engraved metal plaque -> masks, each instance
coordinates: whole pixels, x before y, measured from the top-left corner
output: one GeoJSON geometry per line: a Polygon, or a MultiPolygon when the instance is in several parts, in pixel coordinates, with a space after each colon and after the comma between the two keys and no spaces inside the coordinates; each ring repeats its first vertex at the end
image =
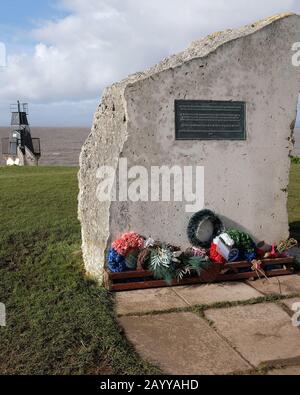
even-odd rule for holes
{"type": "Polygon", "coordinates": [[[246,102],[221,101],[175,100],[175,120],[176,140],[246,140],[246,102]]]}

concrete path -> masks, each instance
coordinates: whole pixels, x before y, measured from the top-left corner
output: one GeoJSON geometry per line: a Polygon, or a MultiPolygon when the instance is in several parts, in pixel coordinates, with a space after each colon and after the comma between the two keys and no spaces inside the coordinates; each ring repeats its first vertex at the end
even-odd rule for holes
{"type": "Polygon", "coordinates": [[[294,303],[300,303],[300,275],[292,275],[246,283],[236,282],[232,283],[177,287],[116,293],[116,312],[120,325],[128,339],[142,357],[160,368],[166,374],[194,374],[198,375],[209,374],[259,374],[282,375],[287,374],[300,375],[300,313],[298,319],[299,327],[293,325],[292,317],[295,321],[294,303]]]}

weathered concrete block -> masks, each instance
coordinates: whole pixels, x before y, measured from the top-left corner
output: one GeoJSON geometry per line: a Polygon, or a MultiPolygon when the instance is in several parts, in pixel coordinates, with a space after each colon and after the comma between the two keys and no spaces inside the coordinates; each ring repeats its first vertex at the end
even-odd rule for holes
{"type": "Polygon", "coordinates": [[[300,374],[300,366],[290,366],[280,369],[276,369],[269,372],[268,375],[280,375],[289,376],[294,375],[299,376],[300,374]]]}
{"type": "Polygon", "coordinates": [[[300,275],[296,274],[295,275],[291,275],[278,277],[274,277],[270,278],[266,281],[262,279],[257,280],[249,283],[254,288],[260,292],[265,295],[280,294],[285,295],[300,294],[300,275]]]}
{"type": "Polygon", "coordinates": [[[299,328],[294,327],[288,314],[278,306],[272,303],[261,303],[263,304],[241,306],[223,309],[208,310],[204,313],[208,319],[213,322],[219,333],[227,339],[243,357],[253,365],[257,367],[261,364],[273,361],[292,359],[300,357],[299,336],[299,328]]]}
{"type": "Polygon", "coordinates": [[[184,300],[190,305],[210,305],[215,303],[224,302],[246,301],[254,298],[258,298],[262,296],[262,294],[251,287],[243,283],[235,282],[231,282],[224,284],[210,284],[193,286],[173,287],[174,291],[184,300]]]}
{"type": "MultiPolygon", "coordinates": [[[[146,72],[136,74],[106,89],[101,104],[96,112],[91,133],[83,147],[80,158],[79,186],[79,216],[82,226],[83,252],[87,272],[101,280],[105,254],[109,243],[123,232],[131,230],[176,244],[187,245],[186,228],[191,214],[185,211],[185,202],[134,202],[128,201],[100,202],[97,198],[97,189],[100,181],[96,171],[102,166],[111,166],[116,170],[121,158],[127,158],[129,168],[136,165],[145,166],[148,170],[152,166],[205,166],[205,206],[221,215],[226,225],[239,227],[251,233],[256,239],[273,242],[288,236],[287,195],[290,162],[289,155],[292,148],[292,134],[296,117],[297,100],[300,87],[300,69],[292,65],[292,45],[300,39],[300,16],[285,13],[236,30],[228,30],[195,42],[184,52],[166,59],[146,72]],[[175,127],[174,102],[178,100],[208,100],[245,101],[247,108],[247,137],[245,141],[218,140],[175,140],[175,127]]],[[[118,190],[119,184],[118,177],[115,184],[118,190]]]]}
{"type": "Polygon", "coordinates": [[[120,292],[116,294],[116,314],[121,315],[132,314],[159,311],[164,311],[176,308],[185,308],[189,306],[182,298],[175,293],[173,288],[162,288],[160,289],[153,289],[137,290],[125,292],[120,292]]]}
{"type": "Polygon", "coordinates": [[[145,359],[161,368],[166,374],[197,375],[207,375],[226,374],[238,372],[244,372],[251,369],[251,366],[212,329],[205,320],[192,313],[173,313],[169,314],[162,314],[154,316],[149,315],[145,316],[121,317],[119,322],[123,328],[128,339],[135,347],[138,353],[145,359]]]}

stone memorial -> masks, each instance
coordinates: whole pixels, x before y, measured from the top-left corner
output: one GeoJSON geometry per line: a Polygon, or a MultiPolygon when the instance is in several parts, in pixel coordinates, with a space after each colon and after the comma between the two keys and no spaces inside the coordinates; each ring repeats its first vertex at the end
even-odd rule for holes
{"type": "Polygon", "coordinates": [[[288,237],[287,190],[289,182],[290,158],[300,85],[300,69],[292,63],[294,42],[300,42],[300,17],[293,14],[283,14],[266,19],[237,30],[230,30],[216,33],[194,43],[184,52],[170,57],[145,72],[138,73],[106,89],[101,102],[95,114],[92,130],[82,149],[80,160],[79,185],[79,217],[82,227],[83,255],[87,273],[101,282],[106,253],[112,240],[124,232],[131,231],[182,246],[189,245],[186,229],[193,212],[206,208],[212,210],[220,216],[226,226],[234,226],[250,233],[256,241],[276,242],[288,237]],[[151,176],[147,188],[137,188],[136,179],[152,174],[151,168],[160,169],[164,166],[170,170],[170,199],[151,195],[151,176]],[[193,167],[200,171],[192,174],[199,183],[194,192],[195,201],[179,198],[178,190],[180,169],[193,167]],[[113,199],[101,200],[105,167],[116,171],[112,193],[113,199]],[[129,199],[130,188],[140,191],[140,199],[129,199]],[[129,174],[121,174],[128,168],[129,174]]]}

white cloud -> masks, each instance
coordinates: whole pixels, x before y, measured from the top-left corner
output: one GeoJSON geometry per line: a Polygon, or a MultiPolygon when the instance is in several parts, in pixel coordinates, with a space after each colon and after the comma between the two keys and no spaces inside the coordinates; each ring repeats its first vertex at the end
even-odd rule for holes
{"type": "Polygon", "coordinates": [[[60,0],[61,5],[69,10],[69,15],[57,21],[44,21],[40,27],[31,33],[37,43],[33,53],[23,53],[9,56],[7,68],[0,75],[0,101],[4,102],[14,100],[19,97],[34,103],[50,103],[62,101],[72,101],[91,100],[100,96],[103,88],[114,81],[124,77],[128,74],[148,67],[160,60],[160,58],[183,49],[192,41],[214,31],[232,27],[236,27],[279,12],[292,10],[294,1],[290,0],[251,0],[188,0],[184,2],[179,0],[60,0]]]}

